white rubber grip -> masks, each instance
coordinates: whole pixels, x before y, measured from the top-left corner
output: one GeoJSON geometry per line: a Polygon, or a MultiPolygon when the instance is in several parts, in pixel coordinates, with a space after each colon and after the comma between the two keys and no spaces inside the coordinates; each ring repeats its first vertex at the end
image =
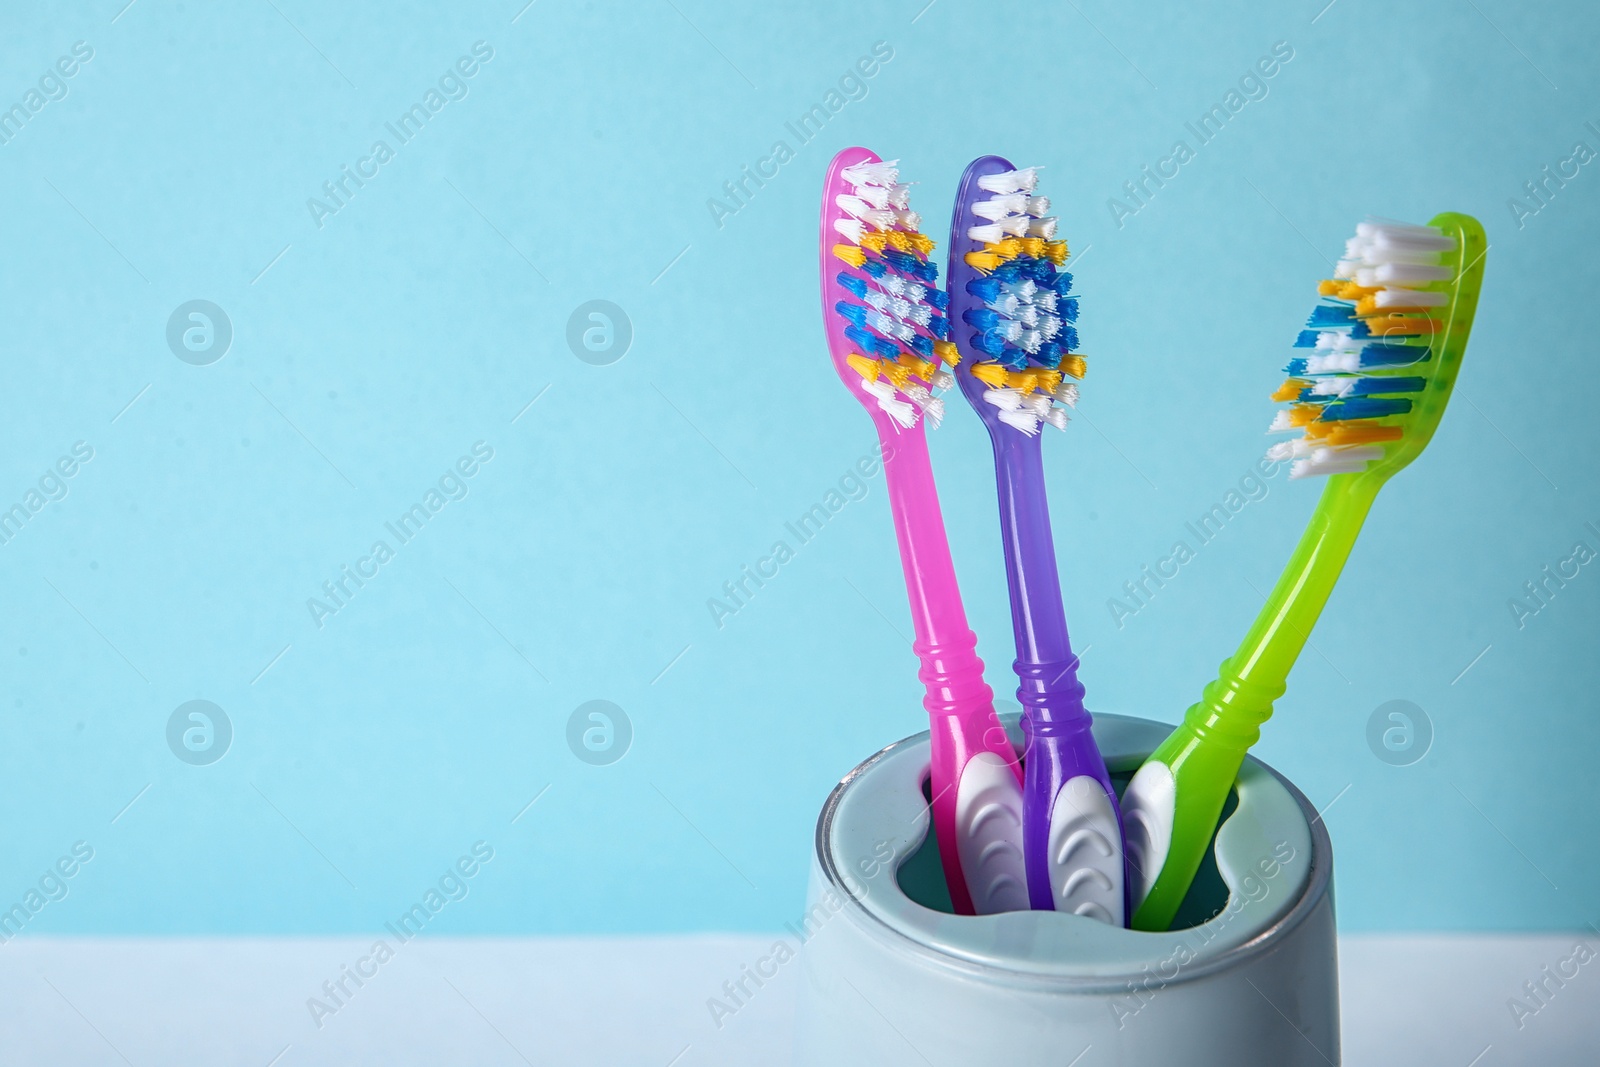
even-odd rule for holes
{"type": "Polygon", "coordinates": [[[1091,776],[1078,776],[1067,781],[1059,790],[1052,807],[1047,844],[1051,887],[1056,910],[1092,918],[1119,927],[1124,926],[1124,864],[1115,809],[1101,784],[1091,776]]]}
{"type": "Polygon", "coordinates": [[[958,858],[977,915],[1029,909],[1022,845],[1022,798],[1020,784],[1008,764],[997,753],[983,752],[972,757],[962,771],[956,795],[956,825],[958,858]]]}
{"type": "Polygon", "coordinates": [[[1131,780],[1122,797],[1122,814],[1125,844],[1129,862],[1130,876],[1133,880],[1131,905],[1136,912],[1149,893],[1166,861],[1171,844],[1175,815],[1175,782],[1171,769],[1163,763],[1152,761],[1142,765],[1131,780]]]}

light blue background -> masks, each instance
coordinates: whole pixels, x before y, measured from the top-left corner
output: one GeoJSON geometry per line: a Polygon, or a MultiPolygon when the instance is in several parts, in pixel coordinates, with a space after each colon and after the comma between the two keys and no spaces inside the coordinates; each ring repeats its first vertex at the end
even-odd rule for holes
{"type": "MultiPolygon", "coordinates": [[[[1587,567],[1520,631],[1506,602],[1600,523],[1590,362],[1600,171],[1591,163],[1520,229],[1506,203],[1581,140],[1600,150],[1593,7],[1465,3],[1122,6],[816,3],[791,12],[706,0],[368,5],[115,1],[7,12],[0,38],[0,104],[10,105],[79,39],[95,56],[0,152],[0,282],[6,327],[0,503],[9,507],[78,439],[96,455],[0,552],[2,903],[10,903],[80,838],[96,855],[27,929],[55,934],[376,931],[481,838],[496,854],[432,930],[516,933],[774,929],[799,915],[814,815],[831,784],[862,757],[922,726],[908,618],[880,477],[720,630],[706,605],[872,446],[869,423],[832,378],[818,328],[814,247],[819,180],[834,150],[859,142],[901,162],[937,239],[960,168],[988,151],[1040,166],[1077,254],[1090,370],[1079,420],[1046,448],[1070,616],[1094,707],[1176,720],[1243,632],[1319,491],[1278,477],[1140,613],[1116,627],[1106,604],[1258,459],[1285,348],[1352,223],[1369,213],[1423,221],[1441,209],[1477,214],[1492,240],[1483,304],[1456,401],[1431,449],[1382,498],[1258,751],[1328,809],[1345,930],[1570,928],[1600,919],[1594,681],[1600,578],[1587,567]],[[480,439],[495,458],[320,630],[305,604],[480,439]],[[1106,205],[1279,40],[1295,50],[1268,88],[1120,229],[1106,205]],[[305,206],[480,39],[494,58],[321,229],[305,206]],[[236,735],[221,762],[196,768],[174,759],[163,734],[173,708],[199,697],[226,708],[236,735]],[[635,731],[631,752],[610,767],[580,763],[564,741],[569,713],[596,697],[624,707],[635,731]],[[1426,709],[1437,736],[1421,763],[1393,768],[1367,749],[1367,716],[1397,697],[1426,709]],[[181,363],[164,342],[172,309],[199,297],[226,308],[236,336],[211,367],[181,363]],[[588,366],[565,343],[568,314],[597,297],[625,308],[636,337],[618,364],[588,366]],[[785,130],[879,40],[894,55],[809,145],[785,130]],[[782,138],[796,157],[719,228],[705,202],[782,138]]],[[[966,603],[997,690],[1010,691],[1010,640],[986,440],[958,398],[932,446],[966,603]]]]}

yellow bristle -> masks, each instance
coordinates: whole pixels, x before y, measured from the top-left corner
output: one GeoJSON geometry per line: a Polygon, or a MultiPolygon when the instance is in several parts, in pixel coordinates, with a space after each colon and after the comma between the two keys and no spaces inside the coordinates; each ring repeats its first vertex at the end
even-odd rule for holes
{"type": "Polygon", "coordinates": [[[863,266],[866,260],[865,254],[861,248],[851,245],[837,244],[832,247],[832,252],[835,256],[853,267],[859,268],[863,266]]]}
{"type": "Polygon", "coordinates": [[[992,362],[982,362],[974,365],[971,372],[974,378],[993,388],[1001,388],[1006,386],[1008,382],[1008,371],[1003,365],[992,362]]]}
{"type": "Polygon", "coordinates": [[[1033,372],[1037,377],[1039,391],[1046,393],[1054,393],[1061,383],[1063,377],[1060,371],[1045,369],[1037,369],[1033,372]]]}
{"type": "Polygon", "coordinates": [[[1288,401],[1297,399],[1302,391],[1310,386],[1310,382],[1294,378],[1287,379],[1272,395],[1271,399],[1275,401],[1288,401]]]}
{"type": "Polygon", "coordinates": [[[1361,420],[1342,420],[1325,423],[1315,423],[1307,427],[1306,436],[1331,446],[1369,444],[1398,440],[1403,437],[1403,429],[1399,426],[1379,424],[1376,420],[1365,419],[1361,420]]]}
{"type": "Polygon", "coordinates": [[[933,363],[907,353],[901,355],[897,362],[908,369],[913,375],[925,381],[931,380],[935,368],[933,363]]]}
{"type": "Polygon", "coordinates": [[[1083,355],[1069,354],[1062,358],[1058,369],[1064,373],[1080,380],[1084,378],[1086,370],[1086,363],[1083,355]]]}
{"type": "Polygon", "coordinates": [[[877,381],[882,366],[878,360],[868,358],[856,353],[852,353],[846,356],[847,364],[868,381],[877,381]]]}
{"type": "Polygon", "coordinates": [[[1295,427],[1305,427],[1311,425],[1323,412],[1324,406],[1319,404],[1301,403],[1290,408],[1287,413],[1290,426],[1295,427]]]}
{"type": "Polygon", "coordinates": [[[910,381],[910,373],[909,369],[897,363],[882,363],[881,367],[884,375],[897,389],[904,390],[910,381]]]}
{"type": "Polygon", "coordinates": [[[1318,289],[1319,295],[1333,297],[1337,299],[1349,301],[1355,301],[1380,291],[1376,288],[1362,287],[1354,281],[1331,279],[1319,282],[1318,289]]]}
{"type": "Polygon", "coordinates": [[[1022,253],[1022,240],[1017,238],[1008,238],[1000,242],[986,244],[984,249],[1000,256],[1005,260],[1013,259],[1022,253]]]}
{"type": "Polygon", "coordinates": [[[882,253],[888,234],[881,232],[863,233],[860,245],[864,248],[876,253],[882,253]]]}
{"type": "Polygon", "coordinates": [[[959,364],[962,359],[955,343],[947,340],[937,340],[933,345],[935,355],[945,364],[953,367],[959,364]]]}
{"type": "Polygon", "coordinates": [[[904,231],[889,231],[884,236],[886,243],[894,249],[908,253],[914,251],[916,245],[912,239],[913,235],[904,231]]]}
{"type": "Polygon", "coordinates": [[[1365,318],[1367,327],[1373,336],[1380,338],[1431,334],[1437,331],[1439,324],[1437,320],[1425,317],[1414,317],[1385,313],[1365,318]]]}
{"type": "Polygon", "coordinates": [[[1069,254],[1068,246],[1066,240],[1048,242],[1045,249],[1045,254],[1055,265],[1060,265],[1065,262],[1069,254]]]}
{"type": "Polygon", "coordinates": [[[1031,257],[1038,258],[1045,256],[1047,242],[1042,238],[1019,238],[1023,253],[1031,257]]]}
{"type": "Polygon", "coordinates": [[[964,255],[965,263],[981,274],[986,275],[998,268],[1004,262],[999,256],[989,252],[969,252],[964,255]]]}
{"type": "Polygon", "coordinates": [[[907,236],[915,250],[924,255],[931,253],[936,246],[936,242],[929,237],[919,232],[910,232],[907,236]]]}

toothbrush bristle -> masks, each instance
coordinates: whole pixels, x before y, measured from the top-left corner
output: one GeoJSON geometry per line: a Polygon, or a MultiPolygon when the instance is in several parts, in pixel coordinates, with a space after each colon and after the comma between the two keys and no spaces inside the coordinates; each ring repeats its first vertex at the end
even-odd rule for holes
{"type": "Polygon", "coordinates": [[[1084,358],[1076,354],[1078,301],[1071,293],[1072,275],[1056,269],[1068,258],[1066,241],[1056,240],[1057,220],[1049,215],[1049,198],[1034,195],[1039,168],[1027,168],[980,176],[975,183],[988,197],[969,204],[970,218],[960,220],[957,230],[982,247],[965,254],[964,263],[978,273],[965,287],[979,305],[962,312],[962,321],[974,330],[969,344],[986,358],[972,366],[971,375],[987,387],[982,399],[999,410],[998,420],[1032,437],[1046,423],[1064,429],[1069,417],[1064,407],[1076,404],[1077,387],[1062,384],[1063,374],[1082,379],[1085,369],[1084,358]]]}
{"type": "Polygon", "coordinates": [[[831,310],[849,323],[843,332],[852,347],[844,362],[861,377],[862,387],[897,424],[910,429],[924,416],[936,428],[943,416],[943,402],[933,393],[954,383],[942,366],[960,359],[949,337],[947,294],[937,287],[937,267],[928,257],[935,243],[919,231],[921,217],[909,207],[909,186],[899,183],[897,161],[872,161],[844,168],[838,175],[851,191],[835,196],[832,229],[846,240],[832,247],[833,254],[844,266],[834,279],[846,295],[831,310]]]}
{"type": "Polygon", "coordinates": [[[1361,472],[1387,456],[1386,446],[1403,439],[1416,397],[1426,390],[1433,372],[1430,340],[1444,325],[1435,315],[1450,304],[1454,270],[1447,262],[1457,241],[1436,228],[1373,219],[1359,224],[1331,278],[1318,284],[1319,301],[1294,345],[1305,353],[1289,362],[1287,379],[1271,396],[1292,406],[1279,412],[1268,432],[1296,431],[1298,437],[1271,446],[1269,459],[1291,462],[1291,478],[1361,472]]]}

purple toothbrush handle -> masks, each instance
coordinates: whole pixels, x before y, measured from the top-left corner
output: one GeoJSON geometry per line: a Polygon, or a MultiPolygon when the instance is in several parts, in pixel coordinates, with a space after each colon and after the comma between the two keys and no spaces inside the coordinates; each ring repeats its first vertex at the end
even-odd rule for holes
{"type": "Polygon", "coordinates": [[[1092,717],[1083,704],[1085,689],[1077,675],[1078,660],[1072,650],[1062,602],[1042,468],[1040,437],[1027,437],[1004,424],[997,424],[994,438],[1002,534],[1018,659],[1013,663],[1020,683],[1017,693],[1027,739],[1024,782],[1024,847],[1030,902],[1035,909],[1055,910],[1050,864],[1051,821],[1058,794],[1069,780],[1086,776],[1097,782],[1117,813],[1116,796],[1105,763],[1091,735],[1092,717]]]}
{"type": "Polygon", "coordinates": [[[947,274],[952,332],[963,357],[955,375],[963,393],[988,428],[994,446],[1001,525],[1017,654],[1015,662],[1026,737],[1023,830],[1025,868],[1031,907],[1043,910],[1068,910],[1125,926],[1128,908],[1126,867],[1117,799],[1103,759],[1095,743],[1065,619],[1043,476],[1040,437],[1027,435],[999,420],[997,408],[982,398],[988,387],[971,373],[973,364],[989,358],[968,343],[962,314],[982,305],[965,287],[979,275],[963,258],[981,247],[966,232],[975,221],[971,204],[986,197],[977,182],[982,177],[1016,169],[1003,157],[985,156],[973,161],[962,176],[954,207],[947,274]]]}

